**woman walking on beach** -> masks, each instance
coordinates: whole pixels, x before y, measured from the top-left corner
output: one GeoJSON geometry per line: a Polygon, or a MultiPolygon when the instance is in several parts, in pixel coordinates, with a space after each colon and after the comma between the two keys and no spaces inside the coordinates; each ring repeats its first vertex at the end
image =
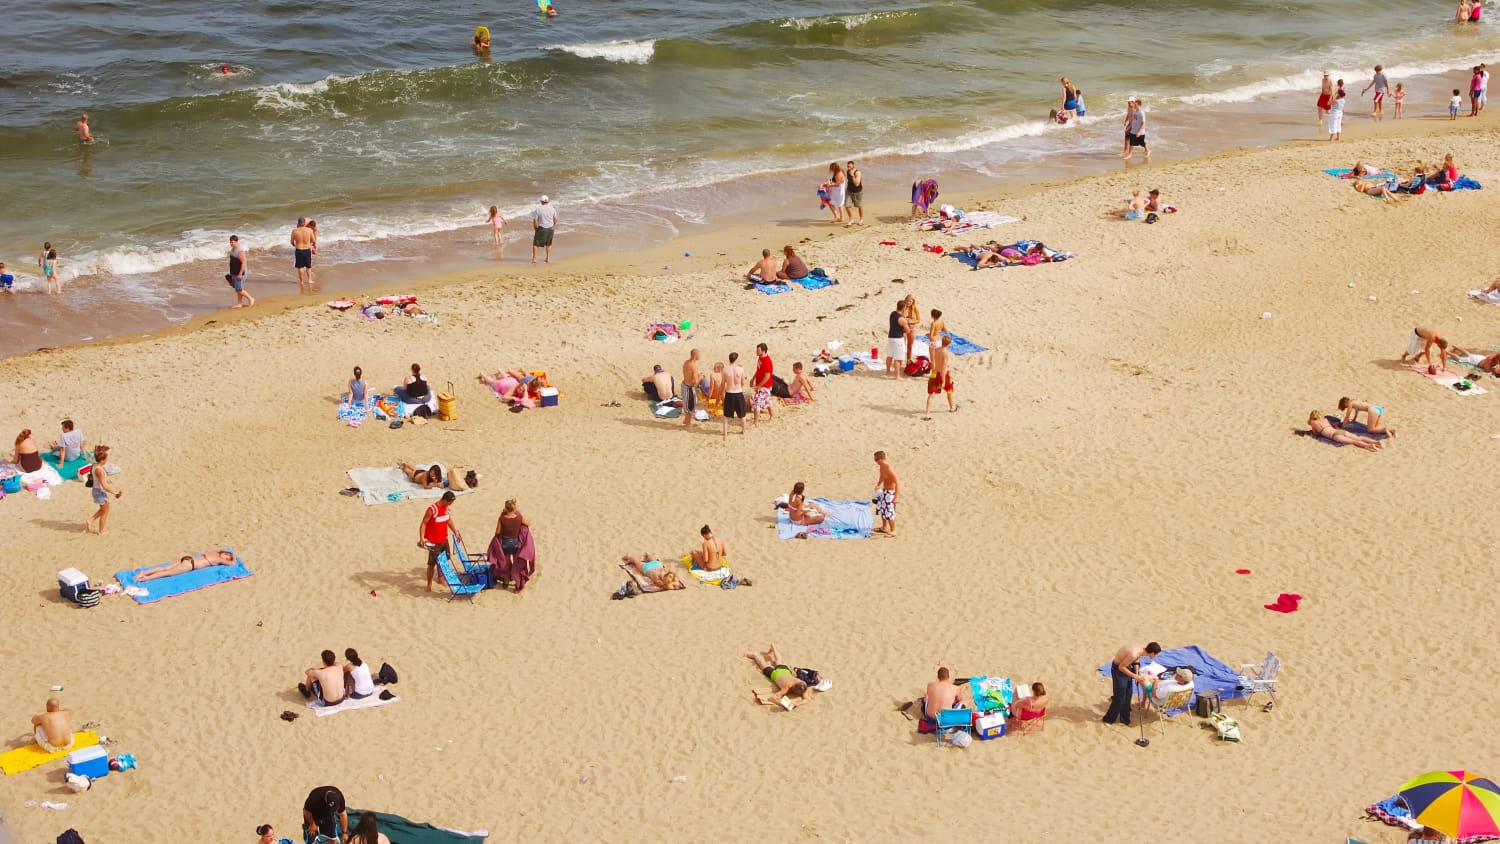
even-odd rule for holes
{"type": "Polygon", "coordinates": [[[110,508],[110,495],[119,500],[122,493],[113,486],[106,471],[106,463],[109,451],[108,446],[100,445],[94,449],[94,463],[87,482],[91,489],[93,501],[99,508],[86,524],[86,532],[94,532],[102,536],[106,531],[106,523],[110,508]],[[97,521],[97,531],[93,528],[97,521]]]}
{"type": "Polygon", "coordinates": [[[503,258],[502,237],[502,231],[505,225],[505,220],[503,216],[499,211],[497,206],[492,205],[489,210],[489,215],[486,221],[491,225],[494,245],[496,250],[497,258],[503,258]]]}

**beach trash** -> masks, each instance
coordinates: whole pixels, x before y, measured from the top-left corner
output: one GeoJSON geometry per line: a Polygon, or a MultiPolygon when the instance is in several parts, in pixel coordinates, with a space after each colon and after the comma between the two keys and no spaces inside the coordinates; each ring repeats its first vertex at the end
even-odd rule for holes
{"type": "Polygon", "coordinates": [[[1260,319],[1265,320],[1273,318],[1272,312],[1262,312],[1260,319]]]}
{"type": "Polygon", "coordinates": [[[686,331],[690,330],[693,326],[692,322],[688,320],[682,320],[678,326],[680,331],[686,331]]]}

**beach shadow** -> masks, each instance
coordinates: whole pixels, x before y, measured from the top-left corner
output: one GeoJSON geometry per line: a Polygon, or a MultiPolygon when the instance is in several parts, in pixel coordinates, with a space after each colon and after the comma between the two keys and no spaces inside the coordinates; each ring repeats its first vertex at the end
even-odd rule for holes
{"type": "MultiPolygon", "coordinates": [[[[377,592],[377,597],[394,591],[406,596],[423,598],[444,597],[445,590],[439,590],[436,586],[431,594],[425,590],[425,565],[408,570],[404,573],[386,570],[353,573],[349,578],[364,591],[373,590],[377,592]]],[[[435,576],[434,581],[436,585],[440,578],[435,576]]]]}
{"type": "Polygon", "coordinates": [[[67,521],[52,519],[32,519],[31,523],[38,526],[65,533],[85,533],[85,527],[79,524],[75,521],[67,521]]]}
{"type": "Polygon", "coordinates": [[[57,588],[43,589],[37,593],[39,599],[51,605],[65,606],[69,606],[81,609],[85,609],[80,605],[69,601],[61,596],[57,588]]]}
{"type": "Polygon", "coordinates": [[[865,404],[866,409],[894,416],[920,418],[921,414],[921,410],[920,406],[914,405],[910,408],[895,406],[872,404],[865,404]]]}
{"type": "Polygon", "coordinates": [[[1106,700],[1096,707],[1076,706],[1051,706],[1047,708],[1046,720],[1051,721],[1056,720],[1079,724],[1090,723],[1102,723],[1102,718],[1108,710],[1108,701],[1106,700]]]}
{"type": "Polygon", "coordinates": [[[1399,371],[1408,370],[1410,366],[1410,361],[1403,362],[1398,359],[1374,359],[1371,363],[1387,371],[1399,371]]]}
{"type": "Polygon", "coordinates": [[[655,420],[655,419],[623,418],[616,421],[620,424],[646,428],[664,428],[663,422],[677,422],[680,428],[680,419],[655,420]]]}
{"type": "Polygon", "coordinates": [[[777,523],[777,519],[775,515],[769,516],[760,516],[755,518],[756,521],[760,523],[769,525],[774,527],[777,523]]]}

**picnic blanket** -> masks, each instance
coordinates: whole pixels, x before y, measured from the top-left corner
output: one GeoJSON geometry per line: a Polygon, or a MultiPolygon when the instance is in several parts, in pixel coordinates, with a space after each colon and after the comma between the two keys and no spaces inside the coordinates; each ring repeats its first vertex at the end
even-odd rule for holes
{"type": "Polygon", "coordinates": [[[415,822],[397,815],[350,808],[348,812],[350,825],[357,825],[364,814],[376,815],[379,830],[394,844],[462,844],[486,839],[489,834],[486,830],[464,831],[434,826],[430,824],[415,822]]]}
{"type": "Polygon", "coordinates": [[[8,776],[33,769],[47,763],[65,758],[68,753],[81,749],[98,745],[99,737],[94,730],[75,732],[73,745],[68,749],[56,752],[49,752],[43,749],[33,741],[24,746],[0,753],[0,770],[8,776]]]}
{"type": "MultiPolygon", "coordinates": [[[[399,466],[357,468],[346,471],[354,486],[359,488],[365,504],[374,505],[413,499],[437,499],[449,490],[443,487],[425,489],[409,480],[399,466]]],[[[434,464],[428,462],[412,464],[419,469],[425,469],[434,464]]],[[[453,490],[458,495],[468,494],[469,490],[461,491],[453,490]]]]}
{"type": "MultiPolygon", "coordinates": [[[[1168,711],[1169,715],[1189,709],[1198,691],[1217,691],[1222,701],[1248,696],[1248,690],[1241,688],[1238,683],[1240,673],[1222,661],[1210,655],[1199,646],[1191,645],[1186,647],[1163,650],[1154,657],[1142,656],[1142,665],[1154,663],[1173,669],[1180,667],[1190,668],[1195,676],[1193,682],[1195,693],[1187,706],[1168,711]]],[[[1098,668],[1100,675],[1107,679],[1110,675],[1110,663],[1107,662],[1098,668]]]]}
{"type": "Polygon", "coordinates": [[[1410,365],[1411,370],[1421,375],[1425,378],[1459,395],[1481,395],[1487,392],[1484,388],[1470,381],[1471,386],[1465,390],[1455,389],[1458,383],[1469,380],[1457,373],[1440,369],[1434,374],[1429,374],[1427,365],[1423,364],[1410,365]]]}
{"type": "MultiPolygon", "coordinates": [[[[1388,434],[1371,434],[1363,423],[1355,421],[1341,426],[1342,418],[1331,415],[1325,415],[1325,419],[1331,424],[1342,427],[1345,431],[1375,439],[1388,439],[1388,434]]],[[[1341,443],[1319,436],[1309,430],[1298,432],[1307,436],[1311,436],[1318,441],[1336,447],[1344,447],[1346,443],[1341,443]]]]}
{"type": "Polygon", "coordinates": [[[638,572],[628,564],[622,563],[618,566],[624,570],[636,584],[642,594],[649,594],[668,591],[661,588],[652,583],[650,579],[638,572]]]}
{"type": "Polygon", "coordinates": [[[346,698],[338,703],[331,706],[321,704],[315,700],[306,701],[307,708],[313,709],[318,717],[325,717],[348,711],[367,709],[395,703],[400,701],[399,696],[393,696],[387,700],[382,700],[379,692],[362,699],[346,698]]]}
{"type": "Polygon", "coordinates": [[[755,289],[764,294],[769,295],[774,295],[787,292],[791,289],[786,283],[778,281],[773,283],[753,283],[755,289]]]}
{"type": "Polygon", "coordinates": [[[849,539],[869,539],[874,524],[869,501],[837,501],[824,498],[815,498],[808,501],[817,505],[829,515],[824,521],[815,525],[800,525],[791,522],[788,509],[778,509],[776,513],[778,538],[782,540],[796,539],[799,534],[805,534],[810,538],[849,539]]]}
{"type": "MultiPolygon", "coordinates": [[[[136,580],[137,575],[154,566],[150,566],[116,572],[115,577],[137,603],[147,604],[224,583],[249,577],[255,574],[246,567],[243,558],[236,554],[236,563],[232,566],[212,565],[174,576],[148,581],[143,585],[136,580]]],[[[232,548],[225,548],[232,552],[232,548]]]]}
{"type": "MultiPolygon", "coordinates": [[[[940,335],[953,338],[948,348],[950,353],[956,355],[964,355],[988,351],[988,349],[958,335],[945,331],[940,335]]],[[[920,338],[913,341],[911,356],[914,358],[919,357],[930,357],[931,350],[929,342],[924,338],[920,338]]]]}
{"type": "Polygon", "coordinates": [[[82,480],[88,473],[80,470],[90,466],[91,460],[89,454],[82,454],[73,460],[60,464],[57,454],[49,451],[42,454],[43,460],[55,469],[63,479],[75,479],[82,480]]]}

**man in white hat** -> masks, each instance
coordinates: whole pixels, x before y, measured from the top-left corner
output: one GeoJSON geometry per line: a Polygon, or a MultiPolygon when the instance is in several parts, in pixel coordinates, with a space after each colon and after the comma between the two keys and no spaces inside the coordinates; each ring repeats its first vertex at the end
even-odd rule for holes
{"type": "Polygon", "coordinates": [[[531,263],[535,265],[539,246],[545,249],[544,261],[550,264],[550,257],[557,217],[557,211],[551,206],[548,195],[541,195],[539,199],[539,205],[532,213],[532,221],[534,231],[531,258],[531,263]]]}

